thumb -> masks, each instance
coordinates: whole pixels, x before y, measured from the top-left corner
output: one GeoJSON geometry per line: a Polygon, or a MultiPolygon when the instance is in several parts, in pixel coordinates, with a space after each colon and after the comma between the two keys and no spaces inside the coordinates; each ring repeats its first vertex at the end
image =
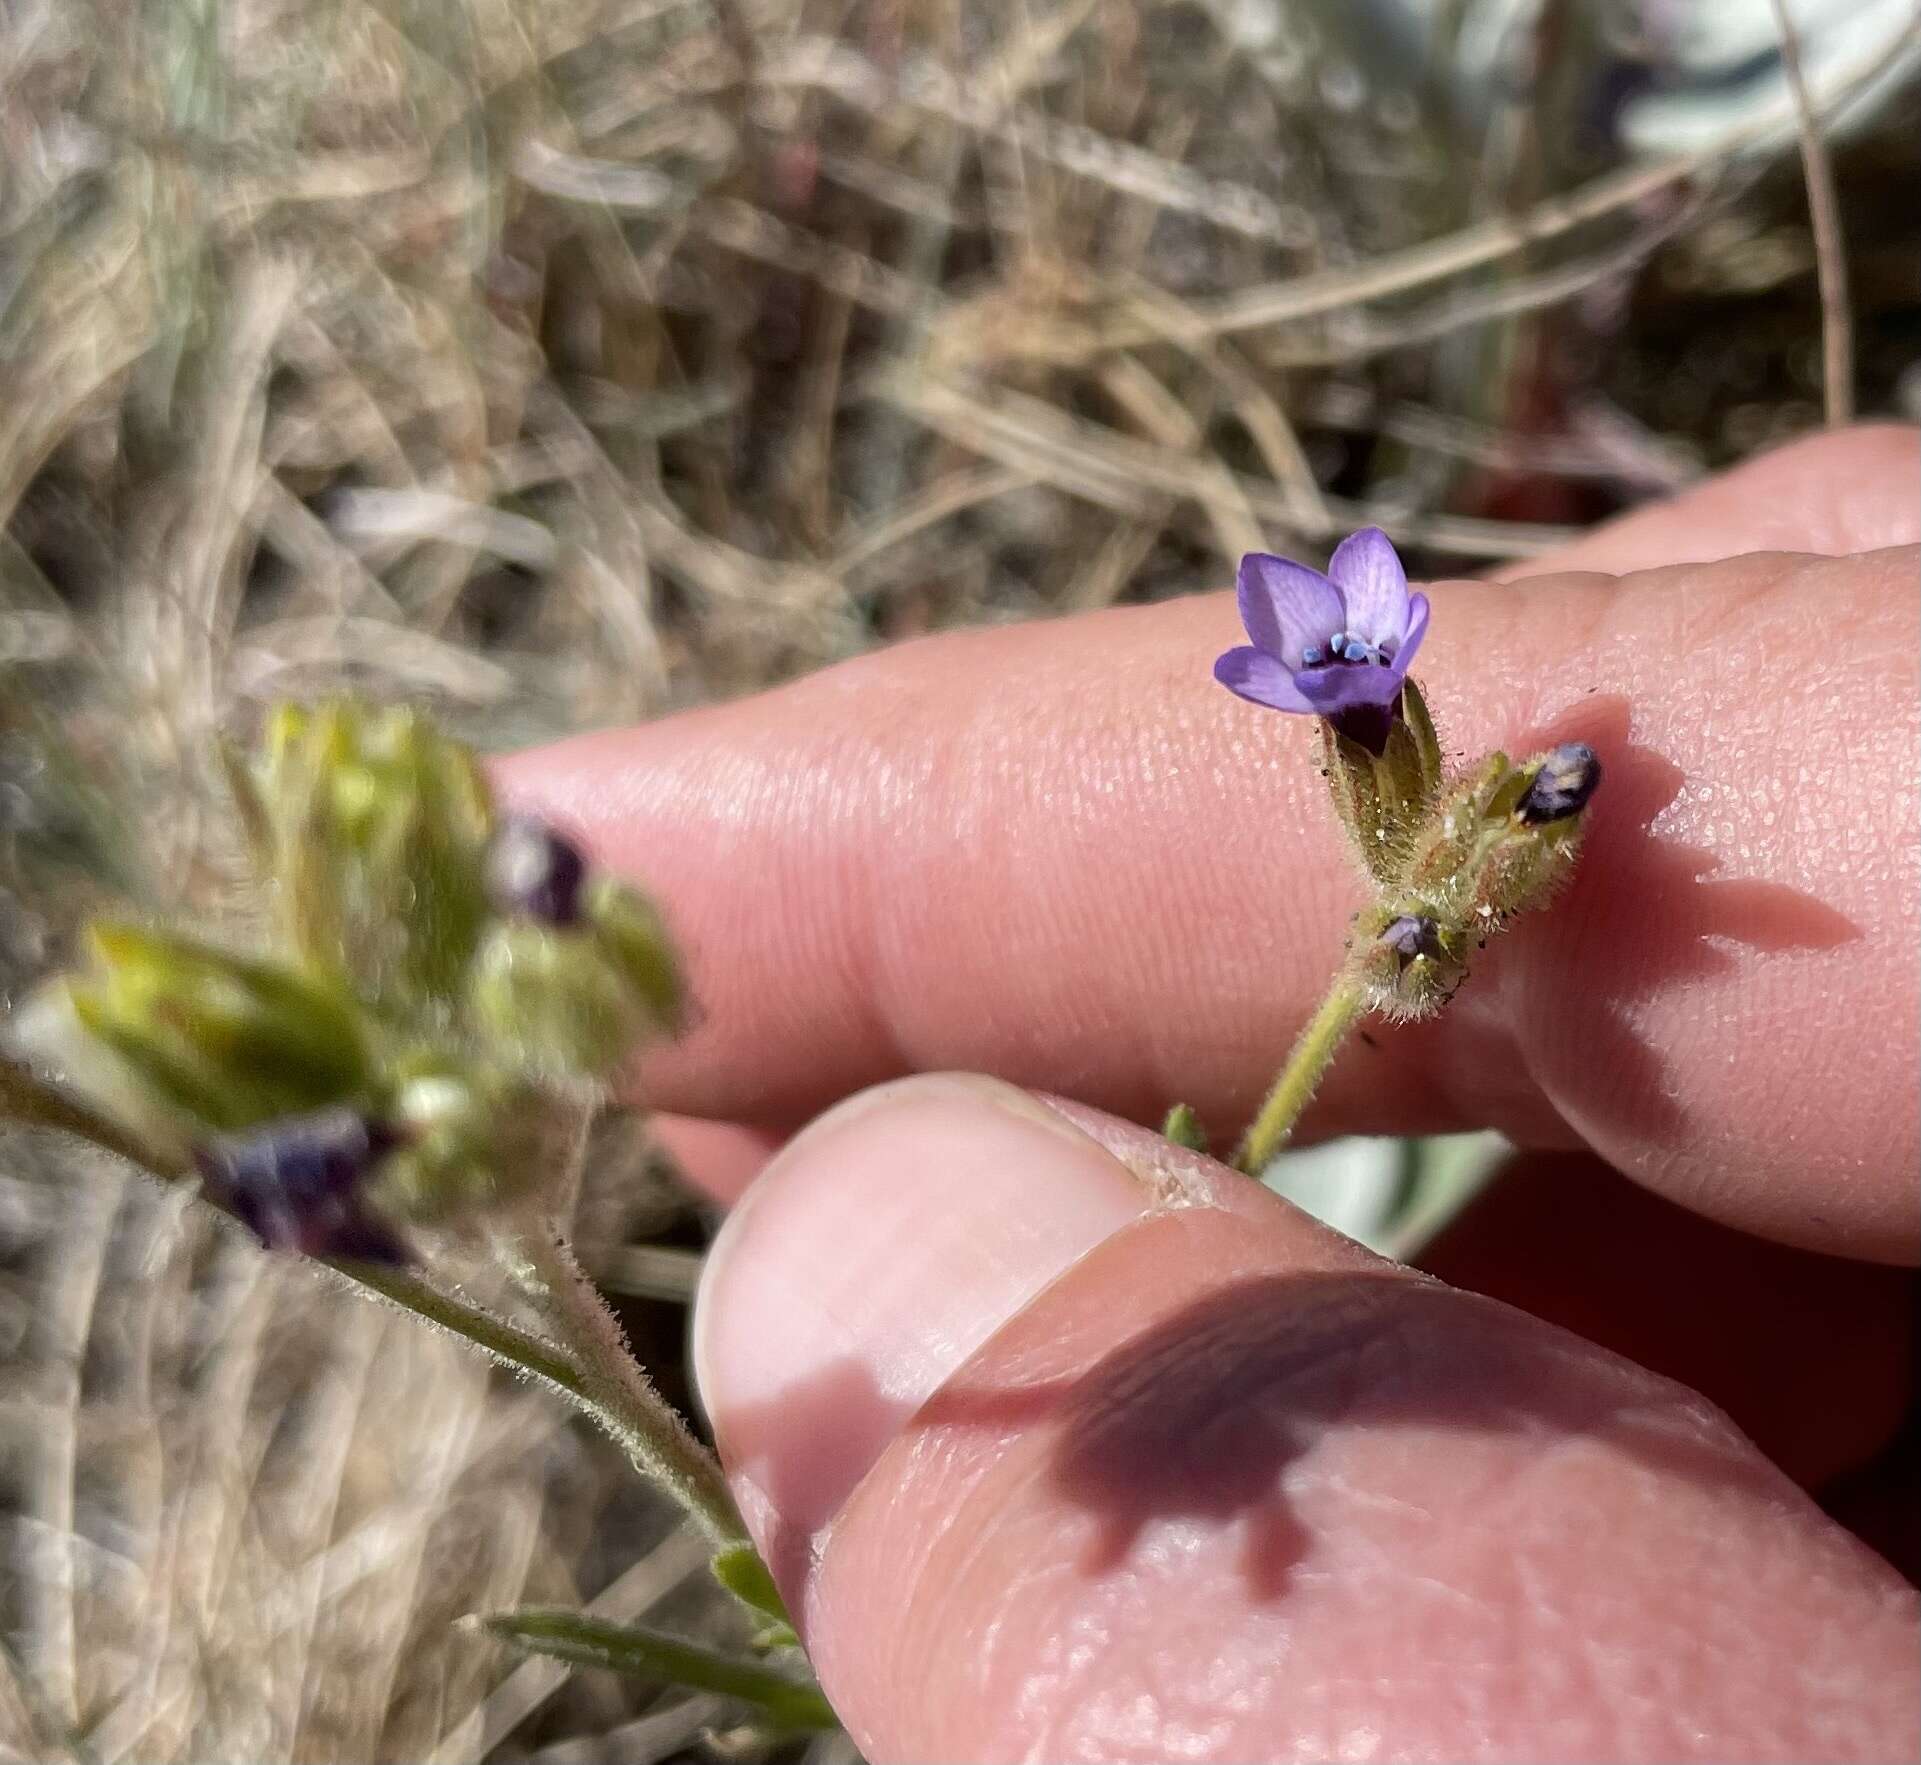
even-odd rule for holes
{"type": "Polygon", "coordinates": [[[1914,1675],[1916,1599],[1886,1565],[1833,1525],[1699,1397],[1550,1326],[1375,1259],[1241,1177],[1133,1129],[981,1079],[937,1076],[882,1086],[829,1113],[785,1150],[720,1232],[695,1318],[697,1368],[737,1495],[801,1628],[824,1686],[862,1750],[876,1760],[1373,1758],[1839,1760],[1906,1756],[1921,1716],[1914,1675]]]}

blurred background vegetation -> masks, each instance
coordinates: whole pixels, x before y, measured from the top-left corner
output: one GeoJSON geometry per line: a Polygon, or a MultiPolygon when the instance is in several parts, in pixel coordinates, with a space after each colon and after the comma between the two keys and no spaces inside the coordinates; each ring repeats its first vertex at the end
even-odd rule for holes
{"type": "MultiPolygon", "coordinates": [[[[82,914],[111,899],[214,923],[241,910],[208,737],[249,727],[266,699],[340,688],[430,705],[483,745],[504,746],[743,692],[902,636],[1217,587],[1252,547],[1313,555],[1364,519],[1388,525],[1421,571],[1462,573],[1515,556],[1820,421],[1823,336],[1807,195],[1771,0],[212,0],[0,0],[0,1004],[61,957],[82,914]]],[[[142,1761],[749,1757],[763,1745],[715,1703],[507,1661],[450,1621],[526,1598],[719,1626],[695,1547],[541,1396],[212,1228],[187,1204],[42,1136],[0,1140],[0,1756],[142,1761]]],[[[1851,278],[1853,390],[1864,413],[1921,415],[1918,37],[1911,0],[1797,0],[1803,61],[1833,157],[1851,278]]],[[[629,1121],[605,1133],[584,1198],[580,1244],[671,1388],[702,1226],[629,1121]]],[[[1462,1146],[1341,1148],[1283,1179],[1352,1230],[1393,1247],[1418,1236],[1485,1162],[1462,1146]]]]}

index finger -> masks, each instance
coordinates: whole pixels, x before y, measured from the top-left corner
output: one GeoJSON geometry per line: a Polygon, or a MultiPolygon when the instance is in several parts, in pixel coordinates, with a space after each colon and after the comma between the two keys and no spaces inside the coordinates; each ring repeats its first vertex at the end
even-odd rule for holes
{"type": "MultiPolygon", "coordinates": [[[[1316,774],[1311,731],[1227,698],[1207,675],[1211,658],[1237,634],[1224,596],[1025,628],[956,634],[851,663],[751,701],[571,743],[507,763],[507,788],[580,829],[603,856],[656,889],[688,949],[703,1025],[645,1071],[649,1100],[684,1113],[784,1127],[861,1086],[909,1071],[966,1066],[1146,1120],[1184,1098],[1222,1135],[1242,1121],[1331,973],[1360,890],[1316,774]]],[[[1492,1124],[1526,1144],[1589,1143],[1619,1167],[1707,1213],[1796,1243],[1900,1260],[1914,1255],[1916,848],[1908,807],[1917,709],[1916,553],[1896,549],[1857,559],[1762,556],[1681,571],[1439,586],[1420,675],[1456,754],[1580,738],[1601,749],[1608,775],[1577,879],[1564,899],[1491,948],[1441,1023],[1379,1032],[1337,1064],[1311,1119],[1315,1131],[1413,1132],[1492,1124]]]]}

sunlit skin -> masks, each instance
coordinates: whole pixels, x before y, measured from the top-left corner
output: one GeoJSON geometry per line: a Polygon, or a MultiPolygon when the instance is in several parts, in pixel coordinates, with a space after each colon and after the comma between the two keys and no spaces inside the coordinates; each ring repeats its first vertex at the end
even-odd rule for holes
{"type": "Polygon", "coordinates": [[[506,761],[502,782],[656,891],[687,949],[700,1026],[640,1074],[650,1100],[702,1123],[669,1133],[716,1191],[736,1193],[780,1137],[864,1085],[957,1068],[1080,1101],[1057,1135],[955,1079],[889,1093],[789,1149],[723,1239],[697,1323],[704,1385],[727,1462],[836,1705],[873,1758],[1192,1757],[1907,1758],[1919,1725],[1913,1592],[1795,1490],[1746,1435],[1807,1484],[1863,1462],[1887,1436],[1908,1390],[1921,1130],[1914,989],[1921,878],[1912,789],[1921,693],[1921,451],[1912,432],[1880,427],[1802,443],[1491,582],[1437,582],[1417,672],[1451,756],[1588,742],[1606,774],[1573,886],[1486,953],[1444,1016],[1351,1046],[1308,1115],[1308,1134],[1496,1126],[1530,1149],[1529,1195],[1566,1173],[1565,1205],[1469,1214],[1437,1249],[1435,1266],[1697,1382],[1740,1429],[1683,1388],[1512,1312],[1378,1264],[1244,1180],[1128,1127],[1185,1098],[1224,1144],[1245,1118],[1330,974],[1361,891],[1315,769],[1312,727],[1229,699],[1208,669],[1240,631],[1229,595],[911,644],[754,699],[506,761]],[[833,1374],[803,1376],[823,1292],[868,1305],[876,1267],[897,1269],[918,1305],[833,1374]],[[1036,1249],[1058,1211],[1057,1278],[990,1296],[985,1285],[1036,1249]],[[1032,1239],[988,1256],[1023,1207],[1032,1239]],[[940,1366],[924,1317],[968,1355],[940,1366]],[[1188,1455],[1180,1442],[1212,1426],[1220,1450],[1188,1455]]]}

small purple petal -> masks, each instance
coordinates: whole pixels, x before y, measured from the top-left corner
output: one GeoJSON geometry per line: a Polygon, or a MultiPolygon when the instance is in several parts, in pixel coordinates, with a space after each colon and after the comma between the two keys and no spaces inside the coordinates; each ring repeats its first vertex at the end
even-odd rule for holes
{"type": "Polygon", "coordinates": [[[322,1244],[311,1249],[309,1253],[337,1259],[405,1267],[412,1259],[405,1241],[385,1222],[356,1211],[345,1215],[322,1244]]]}
{"type": "Polygon", "coordinates": [[[1360,706],[1390,707],[1398,700],[1403,682],[1403,672],[1398,665],[1347,664],[1295,675],[1294,682],[1315,713],[1330,718],[1349,708],[1360,706]]]}
{"type": "Polygon", "coordinates": [[[1398,714],[1398,708],[1379,705],[1356,705],[1339,712],[1327,720],[1329,726],[1342,736],[1354,741],[1378,757],[1384,755],[1398,714]]]}
{"type": "Polygon", "coordinates": [[[494,911],[507,916],[525,916],[547,926],[568,927],[576,924],[588,865],[579,849],[547,824],[529,815],[508,815],[496,830],[486,856],[485,880],[494,911]]]}
{"type": "Polygon", "coordinates": [[[1433,919],[1420,915],[1402,915],[1389,923],[1380,934],[1379,941],[1396,952],[1402,959],[1403,964],[1418,957],[1434,957],[1441,953],[1437,924],[1433,919]]]}
{"type": "Polygon", "coordinates": [[[1563,743],[1550,752],[1515,809],[1516,816],[1527,825],[1543,825],[1569,816],[1584,808],[1601,782],[1602,768],[1595,750],[1586,743],[1563,743]]]}
{"type": "Polygon", "coordinates": [[[1287,712],[1312,713],[1317,709],[1296,685],[1296,676],[1278,659],[1262,649],[1243,646],[1225,652],[1214,663],[1214,675],[1217,681],[1239,696],[1270,708],[1287,712]]]}
{"type": "Polygon", "coordinates": [[[394,1130],[345,1106],[333,1106],[302,1116],[285,1118],[210,1139],[194,1151],[209,1197],[230,1210],[267,1248],[382,1262],[404,1262],[407,1248],[391,1227],[365,1210],[361,1186],[375,1163],[398,1144],[394,1130]]]}
{"type": "Polygon", "coordinates": [[[1398,676],[1404,676],[1425,635],[1429,623],[1430,605],[1428,597],[1418,592],[1410,597],[1407,630],[1393,659],[1393,672],[1398,676]]]}
{"type": "Polygon", "coordinates": [[[1378,526],[1359,529],[1336,548],[1329,562],[1328,574],[1345,601],[1345,629],[1378,648],[1401,641],[1407,629],[1410,605],[1405,571],[1389,538],[1378,526]]]}
{"type": "Polygon", "coordinates": [[[1304,565],[1268,554],[1250,553],[1242,557],[1237,578],[1237,597],[1243,623],[1256,646],[1281,660],[1291,669],[1301,667],[1304,647],[1313,643],[1323,644],[1343,627],[1344,609],[1339,591],[1328,578],[1304,565]]]}

